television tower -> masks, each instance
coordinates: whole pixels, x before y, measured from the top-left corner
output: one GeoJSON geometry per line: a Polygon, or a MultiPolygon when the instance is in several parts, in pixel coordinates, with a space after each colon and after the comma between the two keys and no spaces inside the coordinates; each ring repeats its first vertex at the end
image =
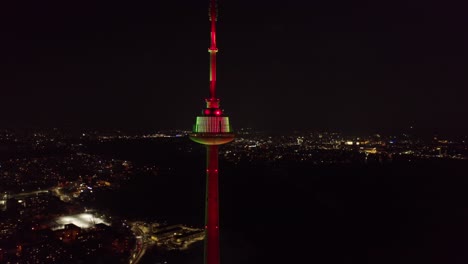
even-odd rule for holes
{"type": "Polygon", "coordinates": [[[224,115],[223,111],[220,107],[220,101],[216,96],[216,55],[218,51],[216,43],[216,35],[217,5],[216,0],[210,0],[209,17],[211,24],[211,44],[208,50],[210,57],[210,81],[209,98],[206,99],[206,108],[203,109],[201,115],[196,117],[196,121],[192,132],[189,136],[193,141],[206,146],[207,153],[206,186],[205,223],[205,243],[204,264],[220,264],[219,229],[219,202],[218,179],[218,146],[230,142],[234,139],[234,133],[232,132],[228,117],[224,115]]]}

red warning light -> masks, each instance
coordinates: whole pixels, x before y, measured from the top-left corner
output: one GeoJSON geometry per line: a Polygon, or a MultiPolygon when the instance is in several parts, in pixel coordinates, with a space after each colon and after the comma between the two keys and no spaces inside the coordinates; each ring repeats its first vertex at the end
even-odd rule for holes
{"type": "Polygon", "coordinates": [[[205,115],[210,115],[211,111],[209,109],[205,109],[204,112],[205,115]]]}
{"type": "Polygon", "coordinates": [[[220,110],[216,110],[215,113],[215,115],[219,116],[220,114],[221,116],[221,111],[220,110]]]}

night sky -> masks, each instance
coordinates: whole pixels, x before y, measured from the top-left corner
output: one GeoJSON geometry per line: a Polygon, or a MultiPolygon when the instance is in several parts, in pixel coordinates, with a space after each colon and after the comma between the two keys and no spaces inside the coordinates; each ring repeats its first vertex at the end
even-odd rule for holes
{"type": "MultiPolygon", "coordinates": [[[[287,130],[301,129],[332,130],[354,133],[395,132],[407,131],[412,125],[415,131],[433,133],[468,134],[467,48],[468,40],[468,20],[462,2],[410,0],[392,1],[220,1],[218,28],[218,94],[234,128],[253,127],[258,129],[287,130]]],[[[0,58],[1,76],[0,127],[46,127],[190,129],[204,105],[204,98],[208,96],[209,40],[208,1],[189,0],[167,1],[134,1],[89,1],[2,1],[0,8],[0,58]]]]}

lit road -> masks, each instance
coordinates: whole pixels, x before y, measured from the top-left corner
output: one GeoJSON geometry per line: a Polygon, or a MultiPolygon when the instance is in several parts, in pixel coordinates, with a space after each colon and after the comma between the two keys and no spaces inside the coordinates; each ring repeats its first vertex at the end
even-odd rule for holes
{"type": "Polygon", "coordinates": [[[139,227],[138,223],[131,223],[132,227],[131,230],[133,231],[136,238],[137,245],[136,246],[134,252],[131,256],[129,262],[131,264],[135,264],[139,262],[146,252],[146,250],[148,246],[147,242],[145,240],[145,235],[143,230],[139,227]]]}
{"type": "Polygon", "coordinates": [[[20,193],[16,194],[12,194],[11,197],[12,198],[25,198],[25,197],[37,195],[43,193],[48,193],[49,191],[49,189],[44,189],[46,190],[41,190],[29,192],[20,193]]]}

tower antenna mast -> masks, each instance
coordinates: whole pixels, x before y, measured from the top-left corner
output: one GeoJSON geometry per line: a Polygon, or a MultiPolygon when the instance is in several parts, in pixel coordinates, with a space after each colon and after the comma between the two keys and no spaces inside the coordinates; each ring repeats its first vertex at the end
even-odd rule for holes
{"type": "Polygon", "coordinates": [[[208,50],[210,54],[210,94],[209,101],[219,101],[216,98],[216,56],[218,49],[216,43],[216,23],[218,14],[217,5],[217,0],[210,0],[209,15],[209,19],[211,23],[211,39],[210,46],[208,50]]]}

